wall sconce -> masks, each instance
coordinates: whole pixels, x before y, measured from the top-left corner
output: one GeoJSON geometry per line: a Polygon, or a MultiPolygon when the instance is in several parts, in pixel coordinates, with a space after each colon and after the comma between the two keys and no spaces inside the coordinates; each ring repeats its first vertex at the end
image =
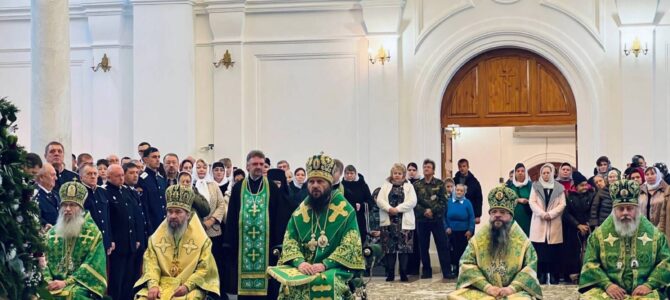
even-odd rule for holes
{"type": "Polygon", "coordinates": [[[234,66],[235,62],[233,61],[232,60],[231,56],[228,50],[226,50],[224,54],[222,60],[221,58],[218,62],[214,62],[213,65],[216,67],[214,68],[218,68],[223,65],[227,70],[230,67],[234,66]]]}
{"type": "Polygon", "coordinates": [[[449,131],[451,135],[451,138],[455,140],[457,137],[461,135],[460,128],[461,127],[457,124],[449,124],[445,129],[445,131],[449,131]]]}
{"type": "Polygon", "coordinates": [[[105,53],[102,58],[100,62],[101,63],[96,64],[98,65],[90,68],[95,72],[96,72],[100,69],[102,69],[104,73],[105,72],[109,71],[112,67],[109,64],[109,59],[105,53]]]}
{"type": "Polygon", "coordinates": [[[645,48],[643,49],[641,48],[641,44],[639,39],[637,36],[634,40],[630,49],[627,49],[627,47],[625,43],[623,51],[626,56],[629,56],[632,52],[636,58],[638,57],[640,53],[641,53],[645,55],[647,54],[648,50],[647,44],[645,42],[645,48]]]}
{"type": "Polygon", "coordinates": [[[370,49],[368,50],[369,54],[369,60],[371,64],[376,64],[374,63],[379,62],[383,65],[387,62],[389,62],[391,57],[390,52],[386,50],[383,46],[380,46],[379,50],[378,50],[376,55],[373,58],[372,50],[370,49]]]}

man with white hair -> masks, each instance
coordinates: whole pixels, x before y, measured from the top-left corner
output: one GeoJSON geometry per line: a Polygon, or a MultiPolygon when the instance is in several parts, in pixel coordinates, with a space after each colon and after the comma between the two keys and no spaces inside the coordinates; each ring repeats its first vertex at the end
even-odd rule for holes
{"type": "Polygon", "coordinates": [[[185,188],[179,185],[173,185],[166,190],[167,206],[167,217],[158,227],[150,238],[143,259],[143,276],[135,283],[135,288],[140,288],[134,299],[185,299],[205,299],[209,293],[219,295],[219,280],[217,266],[211,252],[212,242],[207,235],[197,216],[193,218],[192,203],[196,195],[191,188],[185,188]]]}
{"type": "Polygon", "coordinates": [[[106,267],[106,258],[101,233],[93,220],[83,207],[87,196],[87,188],[79,182],[65,182],[60,189],[61,202],[58,219],[55,226],[51,228],[47,234],[46,268],[43,272],[49,292],[57,299],[99,299],[103,297],[107,288],[106,267]]]}
{"type": "Polygon", "coordinates": [[[640,190],[638,184],[631,180],[621,180],[610,184],[609,189],[613,204],[612,214],[589,237],[580,277],[579,290],[582,299],[665,299],[663,292],[670,284],[670,253],[664,233],[658,230],[652,223],[639,213],[638,200],[640,190]]]}

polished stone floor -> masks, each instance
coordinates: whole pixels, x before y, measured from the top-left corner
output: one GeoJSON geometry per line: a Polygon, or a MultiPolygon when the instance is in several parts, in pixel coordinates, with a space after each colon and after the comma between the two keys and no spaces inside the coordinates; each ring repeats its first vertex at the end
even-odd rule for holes
{"type": "MultiPolygon", "coordinates": [[[[368,287],[368,295],[370,300],[422,300],[447,299],[447,294],[455,289],[455,280],[443,281],[437,276],[433,279],[417,279],[419,276],[412,276],[409,283],[400,282],[397,277],[395,282],[385,282],[384,277],[374,277],[368,287]]],[[[544,298],[550,300],[554,299],[559,300],[578,299],[577,285],[562,285],[543,285],[542,287],[544,298]]]]}

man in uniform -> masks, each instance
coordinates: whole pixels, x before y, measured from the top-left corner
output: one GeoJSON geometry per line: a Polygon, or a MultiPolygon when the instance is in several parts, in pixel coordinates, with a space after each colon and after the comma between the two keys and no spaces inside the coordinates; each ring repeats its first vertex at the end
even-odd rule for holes
{"type": "Polygon", "coordinates": [[[45,148],[45,158],[47,162],[51,164],[55,168],[57,177],[56,182],[54,189],[55,191],[59,191],[61,186],[66,182],[73,181],[78,181],[79,179],[76,173],[65,168],[64,155],[65,150],[63,145],[56,141],[51,141],[45,148]]]}
{"type": "Polygon", "coordinates": [[[140,194],[141,198],[142,207],[145,211],[145,215],[147,219],[148,225],[147,233],[151,235],[166,217],[166,207],[165,192],[167,185],[165,178],[157,171],[160,166],[160,154],[159,150],[153,147],[148,147],[143,153],[143,159],[146,166],[143,173],[139,177],[138,185],[141,190],[140,194]]]}

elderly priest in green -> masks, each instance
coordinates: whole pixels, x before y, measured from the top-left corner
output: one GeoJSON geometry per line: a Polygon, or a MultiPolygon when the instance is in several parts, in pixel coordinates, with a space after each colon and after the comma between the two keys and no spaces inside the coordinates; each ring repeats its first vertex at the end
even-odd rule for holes
{"type": "Polygon", "coordinates": [[[665,235],[643,216],[639,214],[638,201],[640,190],[638,184],[631,180],[622,180],[610,184],[609,190],[613,203],[612,214],[589,237],[581,272],[579,285],[580,299],[614,299],[618,300],[629,299],[666,299],[665,293],[670,282],[670,252],[665,235]]]}
{"type": "Polygon", "coordinates": [[[107,288],[106,267],[106,257],[101,233],[89,213],[84,210],[84,202],[87,197],[87,189],[82,183],[72,181],[63,184],[60,189],[61,204],[57,221],[55,226],[51,228],[47,234],[47,251],[46,256],[47,264],[43,273],[50,292],[55,299],[99,299],[103,297],[107,288]]]}
{"type": "Polygon", "coordinates": [[[490,191],[488,197],[490,221],[484,226],[471,238],[465,251],[460,260],[460,268],[457,286],[457,290],[448,295],[448,299],[453,300],[469,299],[486,300],[505,299],[509,300],[524,299],[541,299],[543,295],[536,275],[537,261],[537,255],[530,241],[522,229],[513,219],[517,197],[516,193],[511,189],[503,186],[499,186],[490,191]]]}
{"type": "Polygon", "coordinates": [[[268,273],[282,284],[278,299],[354,299],[347,282],[357,273],[364,270],[364,262],[361,241],[355,211],[339,190],[331,190],[332,185],[334,160],[324,155],[317,155],[310,158],[307,163],[308,187],[309,194],[292,215],[284,237],[283,250],[277,267],[268,268],[268,273]]]}

